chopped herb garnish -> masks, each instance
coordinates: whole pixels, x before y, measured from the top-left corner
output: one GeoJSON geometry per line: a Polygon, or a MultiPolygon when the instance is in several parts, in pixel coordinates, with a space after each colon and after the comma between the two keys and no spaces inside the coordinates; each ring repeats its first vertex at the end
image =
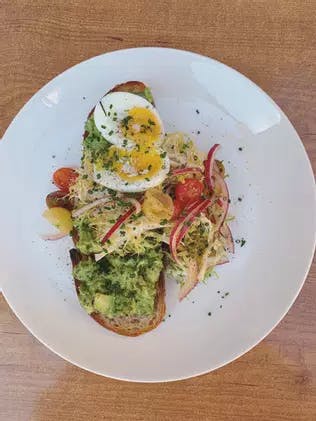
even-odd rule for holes
{"type": "Polygon", "coordinates": [[[106,126],[105,125],[101,125],[102,130],[103,129],[106,129],[106,126]]]}
{"type": "Polygon", "coordinates": [[[164,152],[160,154],[160,156],[161,158],[165,158],[167,154],[168,153],[164,152]]]}
{"type": "Polygon", "coordinates": [[[148,171],[150,171],[152,167],[152,165],[151,163],[148,167],[148,171]]]}
{"type": "Polygon", "coordinates": [[[148,120],[148,124],[151,125],[156,125],[156,123],[149,118],[148,120]]]}
{"type": "Polygon", "coordinates": [[[112,136],[113,132],[113,130],[112,130],[107,134],[110,136],[112,136]]]}
{"type": "Polygon", "coordinates": [[[146,181],[150,181],[150,180],[147,176],[145,179],[146,181]]]}
{"type": "Polygon", "coordinates": [[[100,179],[101,178],[101,174],[99,173],[96,174],[97,179],[100,179]]]}
{"type": "Polygon", "coordinates": [[[129,128],[128,127],[128,124],[129,122],[132,118],[132,116],[127,116],[122,119],[122,124],[125,129],[129,128]]]}
{"type": "Polygon", "coordinates": [[[112,109],[113,108],[113,104],[110,104],[109,108],[112,109]]]}
{"type": "Polygon", "coordinates": [[[85,173],[82,177],[83,179],[87,179],[88,177],[87,173],[86,175],[85,173]]]}
{"type": "Polygon", "coordinates": [[[241,242],[240,246],[242,247],[246,244],[246,240],[242,239],[241,242]]]}

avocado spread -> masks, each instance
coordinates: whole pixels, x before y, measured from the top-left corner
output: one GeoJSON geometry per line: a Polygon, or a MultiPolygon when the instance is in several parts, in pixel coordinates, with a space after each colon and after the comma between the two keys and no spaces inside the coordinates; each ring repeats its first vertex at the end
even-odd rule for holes
{"type": "Polygon", "coordinates": [[[130,254],[123,257],[114,254],[106,256],[98,262],[93,261],[91,258],[80,262],[74,269],[74,277],[80,281],[79,299],[83,307],[90,313],[97,311],[110,318],[121,316],[146,316],[154,313],[154,307],[156,292],[156,284],[163,266],[161,248],[153,248],[146,251],[146,254],[140,255],[130,254]]]}

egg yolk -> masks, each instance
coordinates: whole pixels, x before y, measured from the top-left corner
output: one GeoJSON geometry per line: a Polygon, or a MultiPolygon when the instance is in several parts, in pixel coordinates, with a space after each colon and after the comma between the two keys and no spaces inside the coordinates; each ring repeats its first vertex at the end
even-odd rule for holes
{"type": "Polygon", "coordinates": [[[134,107],[129,110],[127,115],[121,122],[121,130],[124,137],[135,142],[136,144],[146,146],[151,146],[158,141],[162,133],[162,129],[159,121],[154,113],[150,109],[138,107],[134,107]]]}
{"type": "Polygon", "coordinates": [[[127,182],[132,182],[144,180],[148,180],[161,170],[163,163],[162,158],[159,153],[159,151],[153,148],[147,148],[139,147],[130,151],[113,146],[109,149],[108,157],[111,161],[111,169],[118,174],[121,179],[127,182]]]}

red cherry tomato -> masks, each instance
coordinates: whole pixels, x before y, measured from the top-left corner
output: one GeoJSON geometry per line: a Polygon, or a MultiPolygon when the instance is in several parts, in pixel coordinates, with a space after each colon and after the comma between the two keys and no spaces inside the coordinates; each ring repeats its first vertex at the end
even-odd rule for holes
{"type": "Polygon", "coordinates": [[[65,192],[69,192],[69,188],[76,180],[78,176],[77,172],[72,168],[61,168],[57,170],[56,170],[53,175],[53,181],[56,186],[61,190],[65,192]]]}
{"type": "Polygon", "coordinates": [[[192,178],[188,178],[182,183],[177,184],[176,188],[175,189],[175,194],[176,200],[177,200],[184,205],[187,205],[188,203],[192,203],[200,198],[202,194],[204,188],[202,182],[196,179],[192,178]]]}
{"type": "Polygon", "coordinates": [[[173,218],[179,217],[184,208],[188,205],[200,199],[204,188],[203,183],[196,179],[188,178],[182,183],[177,184],[175,190],[175,194],[174,209],[173,218]]]}

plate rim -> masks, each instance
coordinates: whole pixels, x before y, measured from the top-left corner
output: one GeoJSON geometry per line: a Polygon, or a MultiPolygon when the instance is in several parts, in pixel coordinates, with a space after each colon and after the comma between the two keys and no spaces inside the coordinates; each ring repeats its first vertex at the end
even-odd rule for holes
{"type": "MultiPolygon", "coordinates": [[[[225,360],[213,368],[192,373],[194,374],[166,378],[162,380],[140,379],[109,375],[73,361],[68,357],[57,351],[34,333],[32,329],[24,322],[6,295],[5,288],[0,288],[0,293],[2,293],[9,306],[17,318],[36,339],[52,352],[70,363],[89,372],[108,378],[125,381],[139,383],[163,383],[170,382],[192,378],[212,372],[230,363],[244,355],[250,351],[269,335],[284,318],[292,307],[301,291],[306,280],[312,264],[315,251],[316,241],[316,230],[313,226],[314,235],[313,246],[308,257],[308,263],[305,268],[304,275],[296,292],[286,309],[272,327],[266,330],[257,341],[250,346],[243,347],[242,351],[236,352],[234,356],[225,360]]],[[[206,59],[214,63],[223,66],[249,82],[267,98],[271,101],[276,108],[280,111],[283,117],[296,135],[305,158],[306,168],[312,181],[314,175],[311,163],[303,142],[302,141],[294,126],[283,111],[269,95],[258,85],[246,76],[235,69],[216,59],[189,50],[152,46],[146,47],[137,47],[112,50],[89,58],[73,65],[55,76],[51,79],[31,96],[14,117],[5,131],[0,141],[0,143],[4,142],[7,135],[17,119],[22,115],[26,108],[30,106],[37,95],[44,90],[67,72],[72,70],[76,67],[103,56],[114,55],[118,53],[122,54],[152,50],[169,51],[175,54],[180,54],[194,56],[200,59],[206,59]]],[[[314,187],[314,207],[316,211],[316,190],[314,187]]]]}

